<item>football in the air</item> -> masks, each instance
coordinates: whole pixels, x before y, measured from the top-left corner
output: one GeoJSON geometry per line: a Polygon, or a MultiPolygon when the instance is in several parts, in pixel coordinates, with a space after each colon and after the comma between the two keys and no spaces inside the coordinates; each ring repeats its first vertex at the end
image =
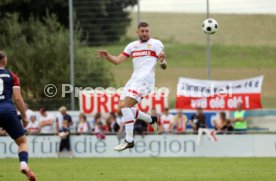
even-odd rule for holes
{"type": "Polygon", "coordinates": [[[214,34],[218,29],[218,25],[217,21],[211,18],[210,18],[208,19],[207,19],[203,22],[202,27],[203,31],[207,34],[214,34]]]}

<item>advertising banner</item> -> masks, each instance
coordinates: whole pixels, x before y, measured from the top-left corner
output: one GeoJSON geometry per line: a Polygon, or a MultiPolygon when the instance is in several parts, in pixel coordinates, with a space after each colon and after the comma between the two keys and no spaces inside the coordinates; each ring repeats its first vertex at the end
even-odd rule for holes
{"type": "MultiPolygon", "coordinates": [[[[143,137],[139,136],[135,136],[135,147],[121,152],[115,152],[112,148],[124,140],[114,135],[107,135],[105,140],[100,140],[92,135],[87,135],[71,136],[71,146],[74,157],[203,157],[201,156],[208,157],[276,157],[276,137],[272,134],[270,135],[217,135],[218,141],[214,142],[208,139],[206,135],[203,135],[200,145],[197,144],[197,135],[148,135],[143,137]]],[[[28,136],[28,144],[30,157],[57,157],[60,140],[59,136],[48,136],[28,136]]],[[[17,157],[17,147],[13,140],[9,137],[0,137],[0,158],[17,157]]],[[[63,155],[68,154],[64,150],[63,155]]]]}
{"type": "Polygon", "coordinates": [[[176,109],[194,109],[201,106],[204,110],[234,110],[238,102],[243,102],[243,109],[258,109],[262,108],[261,101],[261,91],[263,79],[263,76],[240,80],[222,81],[209,80],[189,79],[191,78],[180,77],[178,83],[177,88],[176,109]]]}
{"type": "MultiPolygon", "coordinates": [[[[111,94],[109,93],[98,93],[94,91],[90,92],[91,91],[80,91],[79,102],[80,107],[80,111],[86,114],[94,114],[99,112],[102,113],[113,112],[117,112],[119,101],[120,103],[120,94],[118,93],[111,94]]],[[[141,103],[138,104],[138,109],[144,112],[149,113],[153,107],[154,108],[158,111],[156,112],[161,112],[165,109],[164,108],[168,106],[168,95],[158,94],[152,93],[142,99],[141,103]]]]}

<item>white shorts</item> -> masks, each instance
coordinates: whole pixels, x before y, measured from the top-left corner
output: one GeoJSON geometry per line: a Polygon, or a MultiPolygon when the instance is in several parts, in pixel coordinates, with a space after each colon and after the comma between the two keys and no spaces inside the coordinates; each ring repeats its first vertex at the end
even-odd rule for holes
{"type": "Polygon", "coordinates": [[[136,99],[138,103],[153,90],[154,86],[154,82],[145,81],[145,80],[130,79],[126,84],[122,91],[120,96],[120,100],[124,100],[126,96],[127,97],[130,97],[136,99]]]}

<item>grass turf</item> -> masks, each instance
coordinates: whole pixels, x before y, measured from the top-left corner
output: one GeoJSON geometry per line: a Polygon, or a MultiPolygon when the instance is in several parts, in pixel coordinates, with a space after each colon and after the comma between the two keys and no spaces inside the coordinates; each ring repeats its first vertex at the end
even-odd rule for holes
{"type": "MultiPolygon", "coordinates": [[[[275,46],[276,44],[275,27],[276,17],[275,15],[247,14],[215,14],[211,13],[211,17],[217,20],[219,25],[219,29],[217,33],[211,37],[212,42],[216,44],[231,45],[239,45],[246,46],[250,45],[257,46],[275,46]]],[[[152,36],[167,42],[174,43],[197,44],[206,45],[206,37],[201,28],[203,22],[206,18],[206,14],[188,13],[159,13],[141,12],[141,21],[147,21],[150,25],[152,36]]],[[[137,14],[133,13],[131,15],[132,21],[126,35],[131,38],[136,38],[135,31],[137,27],[137,14]]]]}
{"type": "MultiPolygon", "coordinates": [[[[223,181],[234,181],[238,180],[243,181],[273,181],[276,177],[275,166],[276,168],[276,158],[75,158],[71,159],[67,158],[57,159],[53,158],[43,159],[39,159],[30,159],[30,165],[37,175],[37,180],[42,181],[68,181],[72,180],[85,181],[184,181],[212,181],[216,180],[223,181]]],[[[18,171],[18,159],[0,159],[0,180],[11,181],[24,180],[24,176],[18,171]]]]}

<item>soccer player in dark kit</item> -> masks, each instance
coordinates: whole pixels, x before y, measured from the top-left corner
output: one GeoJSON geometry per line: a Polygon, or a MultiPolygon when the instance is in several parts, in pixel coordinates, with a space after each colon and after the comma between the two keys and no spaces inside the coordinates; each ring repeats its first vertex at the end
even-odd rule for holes
{"type": "Polygon", "coordinates": [[[0,51],[0,127],[2,127],[16,143],[18,146],[18,155],[20,163],[20,171],[27,176],[29,181],[35,181],[36,177],[35,175],[28,166],[28,149],[27,140],[25,134],[24,126],[25,128],[28,124],[28,122],[25,111],[25,104],[21,94],[20,87],[20,83],[19,79],[16,74],[10,71],[5,68],[8,61],[7,56],[4,52],[0,51]],[[17,114],[16,109],[12,101],[12,97],[13,97],[16,105],[21,114],[22,122],[20,120],[17,114]]]}

